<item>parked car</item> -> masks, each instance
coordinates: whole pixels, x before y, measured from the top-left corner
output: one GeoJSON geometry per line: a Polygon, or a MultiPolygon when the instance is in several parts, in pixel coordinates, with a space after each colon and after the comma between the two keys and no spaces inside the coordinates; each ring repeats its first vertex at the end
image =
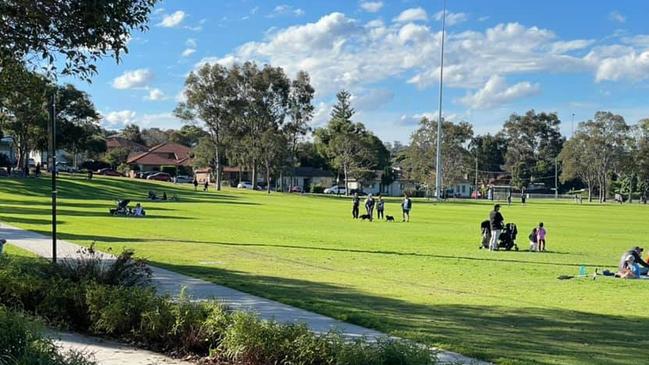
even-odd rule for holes
{"type": "Polygon", "coordinates": [[[253,189],[253,186],[251,182],[247,181],[243,181],[237,184],[237,188],[242,189],[253,189]]]}
{"type": "Polygon", "coordinates": [[[184,175],[180,175],[178,176],[177,176],[175,181],[178,183],[192,183],[193,181],[193,177],[188,176],[184,175]]]}
{"type": "Polygon", "coordinates": [[[339,186],[332,186],[332,187],[325,189],[324,192],[326,194],[343,194],[343,196],[346,192],[346,188],[339,186]]]}
{"type": "Polygon", "coordinates": [[[104,168],[97,171],[98,176],[99,175],[110,176],[122,176],[121,174],[114,170],[110,168],[104,168]]]}
{"type": "Polygon", "coordinates": [[[294,193],[302,193],[302,188],[299,186],[292,186],[289,190],[289,192],[294,193]]]}
{"type": "Polygon", "coordinates": [[[170,182],[172,179],[171,175],[165,172],[158,172],[147,176],[146,180],[152,180],[161,181],[170,182]]]}
{"type": "Polygon", "coordinates": [[[479,199],[482,198],[482,193],[481,195],[480,191],[473,191],[471,194],[471,198],[475,199],[479,199]]]}
{"type": "Polygon", "coordinates": [[[158,172],[159,171],[141,171],[136,174],[136,177],[141,179],[145,179],[149,176],[158,172]]]}
{"type": "Polygon", "coordinates": [[[56,171],[59,172],[64,172],[73,173],[78,171],[78,169],[73,166],[71,166],[64,162],[57,162],[56,165],[56,171]]]}

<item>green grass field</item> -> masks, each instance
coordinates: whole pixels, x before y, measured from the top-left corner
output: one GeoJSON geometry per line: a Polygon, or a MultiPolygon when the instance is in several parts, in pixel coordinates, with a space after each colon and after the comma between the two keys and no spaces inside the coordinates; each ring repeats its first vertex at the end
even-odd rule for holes
{"type": "MultiPolygon", "coordinates": [[[[528,231],[541,220],[547,225],[549,253],[478,251],[479,224],[490,212],[490,204],[471,202],[451,202],[438,204],[415,200],[410,223],[363,222],[350,219],[351,202],[347,199],[231,190],[195,193],[190,185],[184,186],[114,178],[85,179],[65,177],[60,181],[60,238],[87,245],[95,241],[100,249],[130,247],[154,264],[375,329],[501,364],[631,364],[649,356],[649,281],[616,280],[611,278],[558,280],[558,275],[576,275],[580,265],[586,265],[590,274],[595,267],[614,269],[622,252],[633,245],[646,243],[649,206],[577,205],[567,202],[531,201],[527,206],[513,205],[502,210],[506,220],[517,223],[521,231],[519,245],[526,249],[528,231]],[[109,217],[108,210],[120,196],[142,202],[149,189],[180,195],[180,202],[143,202],[149,214],[145,219],[109,217]]],[[[10,224],[47,234],[50,228],[49,180],[45,179],[0,180],[0,219],[10,224]]],[[[397,200],[386,203],[386,214],[400,215],[397,200]]]]}

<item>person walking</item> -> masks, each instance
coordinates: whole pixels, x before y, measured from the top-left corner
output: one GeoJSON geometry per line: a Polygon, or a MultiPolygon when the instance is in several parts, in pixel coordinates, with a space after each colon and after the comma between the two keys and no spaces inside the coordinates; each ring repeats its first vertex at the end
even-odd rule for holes
{"type": "Polygon", "coordinates": [[[357,193],[354,193],[354,195],[352,199],[353,204],[352,211],[352,215],[354,219],[358,219],[359,215],[359,211],[360,199],[357,193]]]}
{"type": "Polygon", "coordinates": [[[409,222],[409,217],[410,211],[412,207],[412,201],[409,197],[408,194],[404,194],[404,198],[401,204],[402,210],[403,223],[404,222],[409,222]]]}
{"type": "Polygon", "coordinates": [[[520,198],[521,200],[521,204],[525,204],[526,202],[526,195],[524,187],[522,190],[521,188],[521,194],[520,198]]]}
{"type": "Polygon", "coordinates": [[[206,192],[208,191],[209,181],[209,179],[206,179],[204,183],[204,187],[203,191],[206,192]]]}
{"type": "Polygon", "coordinates": [[[369,215],[369,220],[371,221],[373,220],[374,200],[372,196],[372,194],[369,194],[365,202],[365,206],[368,217],[369,215]]]}
{"type": "Polygon", "coordinates": [[[194,176],[193,183],[195,191],[197,191],[198,183],[196,176],[195,178],[194,176]]]}
{"type": "Polygon", "coordinates": [[[498,243],[499,237],[502,231],[503,227],[504,218],[500,212],[500,205],[496,203],[492,212],[490,213],[489,218],[491,230],[491,239],[489,247],[489,251],[498,250],[498,243]]]}
{"type": "Polygon", "coordinates": [[[381,194],[379,194],[377,204],[376,202],[377,212],[377,219],[384,219],[384,201],[381,194]]]}

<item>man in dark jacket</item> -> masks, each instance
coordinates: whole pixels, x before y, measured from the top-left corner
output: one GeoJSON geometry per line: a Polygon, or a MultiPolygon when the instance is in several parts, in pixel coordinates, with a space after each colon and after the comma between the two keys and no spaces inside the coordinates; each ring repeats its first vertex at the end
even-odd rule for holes
{"type": "Polygon", "coordinates": [[[491,239],[489,247],[490,251],[493,250],[498,250],[498,243],[499,237],[504,226],[503,225],[504,219],[502,215],[499,211],[500,209],[500,205],[496,204],[493,211],[489,214],[489,220],[491,228],[491,239]]]}
{"type": "Polygon", "coordinates": [[[649,271],[649,264],[642,259],[641,255],[643,251],[643,248],[636,246],[630,250],[626,251],[622,256],[619,263],[618,272],[622,273],[629,270],[633,270],[633,266],[636,264],[640,267],[639,274],[642,275],[646,275],[649,271]]]}
{"type": "Polygon", "coordinates": [[[357,193],[354,193],[353,199],[353,203],[352,214],[353,218],[356,219],[359,217],[359,211],[360,199],[357,193]]]}

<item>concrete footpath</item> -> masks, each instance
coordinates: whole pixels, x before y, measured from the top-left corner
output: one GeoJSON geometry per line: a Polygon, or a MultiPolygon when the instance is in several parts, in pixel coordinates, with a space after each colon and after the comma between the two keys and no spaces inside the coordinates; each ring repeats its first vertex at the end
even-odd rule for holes
{"type": "MultiPolygon", "coordinates": [[[[151,267],[153,272],[152,282],[159,292],[177,296],[182,288],[186,289],[191,298],[195,300],[203,300],[214,299],[234,309],[255,312],[263,319],[274,320],[281,322],[293,322],[298,321],[306,323],[310,329],[317,333],[323,333],[335,329],[350,338],[364,337],[370,339],[387,336],[383,333],[330,318],[325,316],[259,297],[205,281],[156,267],[151,267]]],[[[0,222],[0,238],[5,238],[11,244],[34,253],[42,257],[51,258],[51,238],[43,235],[28,231],[0,222]]],[[[439,360],[443,363],[484,365],[488,363],[469,358],[455,353],[442,351],[438,355],[439,360]]],[[[57,250],[57,258],[76,257],[81,246],[58,239],[57,250]]],[[[97,350],[97,354],[109,354],[114,347],[107,346],[106,352],[97,350]]],[[[104,362],[96,356],[98,364],[113,364],[113,362],[104,362]]],[[[65,348],[76,348],[73,342],[65,348]]],[[[170,362],[158,362],[162,364],[182,364],[170,362]]],[[[83,343],[78,346],[83,348],[83,343]]],[[[149,364],[159,364],[154,362],[149,364]]]]}

